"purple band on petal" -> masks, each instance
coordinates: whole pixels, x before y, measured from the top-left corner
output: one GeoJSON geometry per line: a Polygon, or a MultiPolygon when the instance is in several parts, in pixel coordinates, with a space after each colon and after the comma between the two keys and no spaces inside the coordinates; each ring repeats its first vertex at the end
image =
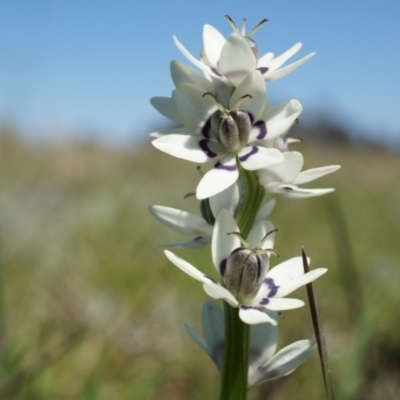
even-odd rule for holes
{"type": "Polygon", "coordinates": [[[244,310],[254,309],[255,310],[260,311],[258,308],[246,305],[241,305],[240,308],[244,310]]]}
{"type": "Polygon", "coordinates": [[[268,72],[269,68],[267,67],[261,67],[256,69],[259,71],[261,71],[259,72],[263,75],[268,72]]]}
{"type": "Polygon", "coordinates": [[[211,118],[209,118],[203,126],[201,130],[201,133],[204,137],[209,139],[211,135],[210,136],[211,130],[211,118]]]}
{"type": "Polygon", "coordinates": [[[288,186],[281,185],[280,188],[288,191],[293,191],[294,189],[292,187],[288,186]]]}
{"type": "Polygon", "coordinates": [[[258,303],[263,306],[267,305],[270,301],[268,298],[264,298],[258,303]]]}
{"type": "Polygon", "coordinates": [[[209,140],[207,139],[203,139],[199,141],[199,146],[200,148],[208,157],[213,158],[217,156],[217,154],[209,149],[208,146],[209,140]]]}
{"type": "Polygon", "coordinates": [[[259,133],[256,138],[259,139],[264,139],[267,134],[267,127],[264,121],[260,120],[253,125],[253,126],[259,129],[259,133]]]}
{"type": "Polygon", "coordinates": [[[224,76],[220,74],[215,68],[211,68],[211,71],[216,75],[220,77],[224,76]]]}
{"type": "Polygon", "coordinates": [[[227,260],[228,259],[223,259],[225,260],[222,260],[219,266],[219,270],[222,277],[224,277],[226,268],[227,260]]]}
{"type": "Polygon", "coordinates": [[[279,286],[276,286],[274,280],[271,278],[266,278],[265,280],[264,278],[264,283],[267,285],[270,290],[269,294],[268,295],[269,298],[273,297],[276,295],[279,288],[279,286]]]}
{"type": "Polygon", "coordinates": [[[259,151],[257,146],[252,146],[251,150],[247,153],[239,157],[239,160],[242,162],[246,161],[249,158],[253,155],[257,153],[259,151]]]}
{"type": "Polygon", "coordinates": [[[232,172],[232,171],[236,171],[237,168],[236,165],[227,165],[220,163],[222,162],[217,162],[214,167],[217,169],[221,169],[226,170],[232,172]]]}

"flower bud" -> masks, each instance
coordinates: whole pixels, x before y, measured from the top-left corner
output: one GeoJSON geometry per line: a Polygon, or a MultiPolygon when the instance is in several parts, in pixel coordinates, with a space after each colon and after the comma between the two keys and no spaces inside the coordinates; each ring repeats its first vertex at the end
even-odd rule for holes
{"type": "Polygon", "coordinates": [[[224,148],[228,153],[235,153],[248,143],[251,129],[251,121],[248,113],[240,110],[234,111],[222,111],[218,110],[211,116],[211,128],[217,140],[224,148]]]}
{"type": "Polygon", "coordinates": [[[224,277],[227,289],[240,301],[249,300],[254,298],[261,286],[263,280],[268,269],[269,262],[269,258],[267,254],[258,252],[258,249],[252,249],[241,247],[234,250],[227,259],[226,268],[224,277]]]}

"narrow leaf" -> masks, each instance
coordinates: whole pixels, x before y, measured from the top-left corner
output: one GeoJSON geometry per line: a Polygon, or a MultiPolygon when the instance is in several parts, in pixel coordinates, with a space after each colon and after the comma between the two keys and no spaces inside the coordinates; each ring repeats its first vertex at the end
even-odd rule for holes
{"type": "MultiPolygon", "coordinates": [[[[329,360],[327,348],[325,340],[325,336],[322,329],[322,325],[317,306],[315,295],[313,290],[312,283],[306,284],[312,319],[316,338],[324,381],[327,398],[329,400],[336,400],[335,390],[329,360]]],[[[310,270],[306,254],[303,247],[302,251],[303,267],[305,273],[309,272],[310,270]]]]}

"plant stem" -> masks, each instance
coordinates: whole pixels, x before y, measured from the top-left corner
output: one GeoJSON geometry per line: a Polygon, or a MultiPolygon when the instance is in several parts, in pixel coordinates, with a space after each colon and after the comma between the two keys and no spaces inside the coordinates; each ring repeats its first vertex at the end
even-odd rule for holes
{"type": "Polygon", "coordinates": [[[248,356],[249,352],[249,326],[243,323],[239,317],[239,308],[232,308],[226,301],[224,304],[225,326],[225,342],[224,365],[222,376],[221,385],[220,400],[245,400],[247,395],[248,356]]]}
{"type": "MultiPolygon", "coordinates": [[[[225,332],[224,361],[221,376],[221,383],[220,400],[245,400],[247,396],[248,362],[249,350],[249,341],[250,327],[239,318],[239,308],[233,308],[224,302],[225,332]]],[[[246,238],[249,233],[264,196],[264,190],[259,183],[257,177],[254,172],[248,171],[239,167],[240,178],[239,179],[240,195],[242,200],[240,204],[237,219],[238,224],[241,234],[246,238]]]]}

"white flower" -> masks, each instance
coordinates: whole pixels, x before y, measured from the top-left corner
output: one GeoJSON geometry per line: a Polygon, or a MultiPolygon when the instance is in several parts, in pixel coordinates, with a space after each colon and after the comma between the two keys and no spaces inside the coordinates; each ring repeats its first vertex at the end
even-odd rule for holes
{"type": "Polygon", "coordinates": [[[203,47],[201,60],[197,60],[178,40],[174,35],[174,41],[176,45],[186,58],[210,77],[229,83],[235,87],[239,85],[246,76],[255,70],[260,71],[264,80],[269,81],[280,79],[288,74],[310,59],[315,54],[312,53],[297,61],[280,69],[284,63],[301,49],[302,43],[297,43],[288,50],[276,58],[273,53],[269,52],[258,59],[258,51],[254,51],[255,44],[250,37],[255,33],[265,20],[258,25],[247,36],[243,28],[240,32],[229,18],[234,31],[226,40],[220,32],[210,25],[205,25],[203,32],[203,47]]]}
{"type": "MultiPolygon", "coordinates": [[[[246,296],[245,300],[236,298],[230,291],[219,284],[212,278],[205,275],[193,266],[166,249],[165,253],[168,259],[184,272],[202,283],[207,294],[215,299],[223,299],[231,306],[240,308],[239,315],[243,322],[250,324],[256,324],[266,322],[276,324],[275,320],[268,315],[264,310],[270,310],[275,311],[293,309],[304,305],[303,300],[282,298],[298,288],[316,279],[327,271],[324,267],[304,273],[301,257],[296,257],[286,261],[273,268],[266,273],[258,290],[253,296],[246,296]]],[[[222,210],[218,216],[214,228],[212,242],[212,256],[215,268],[224,279],[228,258],[234,250],[240,247],[240,239],[235,235],[228,235],[228,233],[239,231],[235,221],[228,211],[222,210]]],[[[250,245],[255,246],[260,242],[260,238],[265,238],[267,233],[274,227],[268,222],[261,222],[253,227],[247,239],[250,245]]],[[[273,235],[269,235],[262,243],[260,250],[266,252],[273,247],[273,235]]]]}
{"type": "MultiPolygon", "coordinates": [[[[282,377],[288,375],[304,362],[316,346],[315,340],[301,340],[285,347],[276,353],[278,337],[278,325],[268,324],[259,324],[250,326],[249,355],[248,386],[248,390],[266,381],[282,377]]],[[[225,336],[225,327],[223,311],[217,302],[211,299],[207,299],[203,305],[202,322],[204,339],[192,328],[185,324],[185,327],[190,336],[202,347],[216,365],[219,371],[222,370],[225,336]]],[[[277,312],[267,311],[272,319],[277,320],[277,312]]]]}
{"type": "Polygon", "coordinates": [[[285,197],[296,198],[305,198],[323,195],[331,192],[335,190],[334,188],[316,189],[301,189],[297,185],[309,182],[336,171],[341,167],[338,165],[334,165],[311,169],[301,172],[304,161],[302,154],[298,152],[291,151],[283,152],[284,161],[273,165],[267,168],[257,171],[260,183],[267,191],[284,195],[285,197]]]}
{"type": "Polygon", "coordinates": [[[186,82],[182,83],[174,91],[170,100],[166,98],[153,98],[152,104],[162,113],[177,122],[181,123],[185,127],[153,133],[152,136],[159,137],[152,142],[156,148],[173,156],[197,163],[203,163],[215,160],[214,168],[206,173],[197,187],[196,194],[198,199],[208,198],[222,191],[236,182],[239,176],[237,161],[241,164],[244,169],[251,170],[261,169],[282,161],[283,157],[280,151],[271,147],[273,139],[285,134],[290,128],[302,110],[301,104],[296,99],[274,107],[269,105],[265,97],[265,86],[259,72],[255,71],[242,81],[233,93],[225,110],[223,105],[217,103],[214,92],[204,92],[205,88],[186,82]],[[247,115],[248,122],[244,124],[238,120],[238,112],[247,115]],[[227,142],[235,144],[234,148],[228,147],[227,142]],[[234,133],[241,138],[233,137],[234,133]]]}
{"type": "MultiPolygon", "coordinates": [[[[210,243],[212,238],[213,226],[203,218],[197,215],[173,208],[157,205],[153,205],[148,208],[152,215],[168,227],[184,235],[194,236],[192,240],[170,243],[163,243],[162,246],[170,247],[200,248],[210,243]]],[[[202,201],[209,201],[211,211],[214,217],[217,216],[220,210],[225,209],[232,215],[234,215],[239,199],[239,191],[236,184],[217,195],[202,201]]],[[[256,215],[254,225],[265,219],[272,211],[276,202],[274,198],[262,207],[256,215]]]]}

